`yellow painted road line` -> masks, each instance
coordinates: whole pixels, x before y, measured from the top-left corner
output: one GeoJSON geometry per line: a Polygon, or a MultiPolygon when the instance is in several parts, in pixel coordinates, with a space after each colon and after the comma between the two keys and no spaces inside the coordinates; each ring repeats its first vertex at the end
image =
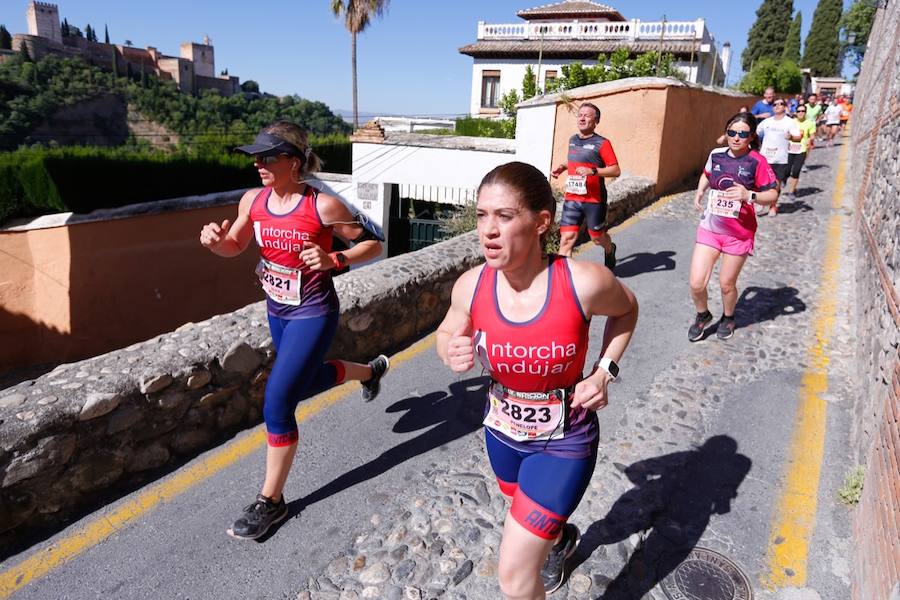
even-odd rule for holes
{"type": "MultiPolygon", "coordinates": [[[[810,541],[814,532],[818,495],[826,432],[827,403],[821,397],[828,389],[829,346],[837,310],[836,293],[841,241],[841,214],[835,211],[829,221],[826,236],[826,246],[816,308],[813,318],[814,339],[807,353],[807,366],[801,378],[800,402],[789,448],[782,489],[778,498],[770,532],[767,560],[767,572],[761,576],[761,584],[768,589],[805,586],[807,581],[807,567],[810,541]]],[[[845,162],[848,145],[844,143],[839,159],[832,205],[836,211],[842,204],[845,179],[845,162]]]]}
{"type": "MultiPolygon", "coordinates": [[[[140,517],[160,503],[170,500],[194,486],[264,447],[267,439],[264,426],[260,425],[190,466],[177,472],[170,478],[150,486],[133,498],[111,512],[96,519],[16,565],[0,572],[0,599],[5,599],[32,581],[75,558],[140,517]]],[[[337,387],[300,404],[295,412],[299,424],[340,401],[359,388],[358,383],[352,382],[337,387]]],[[[392,368],[397,367],[432,347],[435,341],[435,334],[431,334],[391,358],[392,368]]]]}

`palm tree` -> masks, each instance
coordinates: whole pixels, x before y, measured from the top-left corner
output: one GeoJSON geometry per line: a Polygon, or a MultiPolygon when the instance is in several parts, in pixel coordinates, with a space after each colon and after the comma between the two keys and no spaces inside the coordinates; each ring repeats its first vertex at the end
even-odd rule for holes
{"type": "Polygon", "coordinates": [[[357,34],[365,30],[373,16],[379,16],[383,14],[390,0],[332,0],[332,10],[335,16],[339,17],[343,15],[346,27],[351,35],[352,90],[353,116],[354,129],[359,129],[357,83],[357,61],[356,42],[357,34]]]}

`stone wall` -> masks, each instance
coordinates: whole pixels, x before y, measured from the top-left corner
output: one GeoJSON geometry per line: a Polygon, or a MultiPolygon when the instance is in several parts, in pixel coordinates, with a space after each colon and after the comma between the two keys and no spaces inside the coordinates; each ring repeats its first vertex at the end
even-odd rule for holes
{"type": "MultiPolygon", "coordinates": [[[[151,340],[87,360],[60,366],[45,375],[0,392],[0,551],[42,529],[57,527],[93,503],[114,496],[157,475],[260,420],[263,391],[273,355],[263,301],[199,323],[190,323],[151,340]]],[[[360,361],[402,346],[431,331],[447,311],[452,283],[465,270],[482,261],[476,233],[472,232],[409,254],[384,260],[334,279],[341,301],[341,323],[329,355],[360,361]]],[[[610,218],[617,223],[654,200],[652,180],[625,177],[610,185],[610,218]]]]}
{"type": "Polygon", "coordinates": [[[900,162],[897,151],[900,140],[900,67],[900,3],[890,2],[886,8],[878,10],[856,90],[852,121],[852,151],[850,191],[856,203],[858,286],[857,296],[858,338],[858,396],[855,405],[854,450],[866,472],[862,497],[854,515],[855,552],[853,574],[853,597],[859,600],[885,600],[900,589],[900,403],[900,312],[897,288],[900,263],[900,162]]]}

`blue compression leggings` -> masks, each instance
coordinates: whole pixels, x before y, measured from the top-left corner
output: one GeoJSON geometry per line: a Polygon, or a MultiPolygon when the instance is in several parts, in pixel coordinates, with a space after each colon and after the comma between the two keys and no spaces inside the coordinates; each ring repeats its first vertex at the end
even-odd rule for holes
{"type": "Polygon", "coordinates": [[[294,412],[300,401],[344,382],[344,369],[342,363],[336,360],[323,363],[323,359],[330,346],[338,325],[339,313],[333,312],[321,317],[290,320],[269,315],[268,319],[271,333],[276,352],[276,358],[266,386],[263,412],[270,446],[288,446],[298,441],[298,428],[294,412]]]}
{"type": "Polygon", "coordinates": [[[502,492],[513,499],[509,514],[528,531],[541,538],[549,540],[555,539],[585,493],[594,471],[597,455],[596,443],[589,458],[565,458],[541,452],[525,452],[510,447],[498,439],[485,426],[485,437],[488,456],[502,492]]]}

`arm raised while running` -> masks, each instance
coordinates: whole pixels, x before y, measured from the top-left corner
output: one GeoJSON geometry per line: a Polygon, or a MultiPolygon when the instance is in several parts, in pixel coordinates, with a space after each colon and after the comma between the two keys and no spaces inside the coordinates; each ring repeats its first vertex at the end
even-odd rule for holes
{"type": "MultiPolygon", "coordinates": [[[[332,225],[335,233],[345,240],[353,240],[363,233],[363,227],[357,221],[350,208],[336,197],[319,192],[316,205],[322,222],[327,225],[332,225]]],[[[319,246],[310,242],[306,242],[300,256],[311,270],[327,270],[337,267],[332,257],[319,246]]],[[[377,257],[381,254],[382,248],[381,242],[377,240],[365,240],[356,244],[351,248],[342,252],[348,264],[364,262],[377,257]]]]}
{"type": "Polygon", "coordinates": [[[213,222],[203,226],[199,239],[201,244],[215,254],[225,257],[237,256],[247,248],[252,237],[252,228],[249,213],[253,201],[261,190],[257,188],[246,191],[241,198],[238,209],[238,214],[233,224],[227,219],[220,224],[213,222]]]}
{"type": "Polygon", "coordinates": [[[460,373],[468,371],[474,366],[473,327],[470,311],[470,307],[479,276],[483,266],[477,266],[461,275],[454,285],[451,295],[451,305],[444,319],[439,326],[437,330],[436,350],[442,361],[455,372],[460,373]]]}
{"type": "MultiPolygon", "coordinates": [[[[610,270],[605,267],[594,263],[568,260],[577,295],[586,316],[606,316],[607,320],[599,358],[609,358],[618,363],[625,351],[635,330],[638,316],[638,303],[633,293],[615,277],[610,270]]],[[[613,379],[604,369],[598,368],[576,385],[572,403],[573,408],[581,406],[589,410],[600,410],[608,404],[607,384],[613,379]]]]}

